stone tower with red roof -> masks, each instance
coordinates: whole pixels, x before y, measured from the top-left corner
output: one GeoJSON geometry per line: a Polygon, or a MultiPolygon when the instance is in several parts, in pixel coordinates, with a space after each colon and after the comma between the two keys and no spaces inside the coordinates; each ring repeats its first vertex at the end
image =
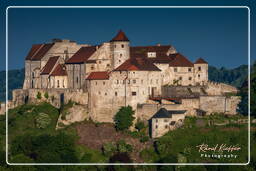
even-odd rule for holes
{"type": "Polygon", "coordinates": [[[130,51],[129,40],[125,34],[121,29],[117,34],[110,42],[110,47],[112,54],[112,63],[113,69],[117,68],[119,66],[123,63],[130,58],[130,51]]]}

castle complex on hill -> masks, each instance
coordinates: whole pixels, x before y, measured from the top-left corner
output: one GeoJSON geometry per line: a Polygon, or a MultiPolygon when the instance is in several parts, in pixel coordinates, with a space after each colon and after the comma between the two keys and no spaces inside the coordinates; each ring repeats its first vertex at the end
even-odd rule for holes
{"type": "Polygon", "coordinates": [[[50,98],[44,99],[51,103],[57,107],[71,100],[83,105],[91,119],[98,122],[113,122],[113,118],[120,107],[130,105],[135,111],[135,117],[145,121],[152,120],[152,124],[156,124],[152,126],[153,137],[158,137],[168,130],[175,126],[175,122],[182,122],[185,115],[203,115],[218,112],[230,114],[236,114],[236,109],[240,99],[236,96],[229,96],[226,94],[237,93],[237,88],[221,83],[215,83],[208,81],[208,64],[204,59],[200,58],[193,63],[180,53],[171,45],[139,46],[130,46],[130,41],[123,31],[119,31],[115,37],[109,41],[101,44],[93,46],[86,44],[78,44],[74,41],[55,39],[51,43],[43,44],[36,44],[32,46],[25,60],[25,79],[23,89],[18,89],[13,92],[13,106],[26,103],[42,101],[43,99],[37,99],[36,97],[39,91],[41,94],[48,93],[50,98]],[[161,124],[161,118],[164,118],[162,126],[157,124],[161,124]],[[159,118],[159,120],[153,120],[159,118]]]}

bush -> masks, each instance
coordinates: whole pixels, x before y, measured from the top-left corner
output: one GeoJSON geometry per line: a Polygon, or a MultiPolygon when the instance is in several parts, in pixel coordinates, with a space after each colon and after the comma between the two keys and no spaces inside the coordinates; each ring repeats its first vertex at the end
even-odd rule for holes
{"type": "Polygon", "coordinates": [[[103,146],[103,151],[104,155],[109,156],[116,152],[117,150],[117,149],[115,144],[111,142],[107,142],[109,143],[105,143],[103,146]]]}
{"type": "Polygon", "coordinates": [[[126,141],[123,140],[121,140],[117,142],[117,146],[118,152],[122,153],[125,152],[132,152],[132,150],[133,150],[131,145],[124,142],[126,141]]]}
{"type": "Polygon", "coordinates": [[[42,92],[38,92],[36,96],[37,99],[41,99],[42,98],[41,93],[42,92]]]}
{"type": "Polygon", "coordinates": [[[126,106],[128,107],[121,107],[117,113],[116,114],[114,118],[115,125],[117,130],[125,130],[129,129],[130,125],[131,127],[133,123],[133,121],[135,118],[133,117],[134,113],[134,111],[133,111],[131,106],[126,106]]]}
{"type": "Polygon", "coordinates": [[[144,122],[140,121],[139,121],[135,124],[135,128],[139,131],[140,131],[144,128],[145,128],[144,122]]]}
{"type": "Polygon", "coordinates": [[[51,120],[51,119],[48,114],[42,113],[41,113],[37,116],[36,121],[36,127],[39,128],[45,128],[50,124],[51,120]]]}
{"type": "Polygon", "coordinates": [[[47,100],[49,97],[48,92],[45,92],[44,95],[44,96],[47,100]]]}
{"type": "Polygon", "coordinates": [[[140,140],[140,142],[144,143],[145,142],[149,140],[149,137],[147,136],[143,136],[140,140]]]}

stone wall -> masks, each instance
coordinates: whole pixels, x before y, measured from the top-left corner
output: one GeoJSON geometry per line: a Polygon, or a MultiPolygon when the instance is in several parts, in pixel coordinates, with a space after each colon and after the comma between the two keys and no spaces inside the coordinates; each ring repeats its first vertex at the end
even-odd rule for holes
{"type": "Polygon", "coordinates": [[[68,103],[69,99],[70,100],[83,105],[87,105],[88,103],[88,93],[80,89],[75,90],[67,89],[30,89],[26,90],[22,89],[17,89],[13,91],[13,104],[15,107],[26,103],[37,103],[45,101],[53,105],[54,106],[59,108],[61,106],[62,100],[61,98],[63,97],[63,104],[68,103]],[[41,95],[41,99],[37,99],[37,95],[39,91],[41,95]],[[48,94],[48,98],[45,97],[46,94],[48,94]]]}
{"type": "Polygon", "coordinates": [[[236,93],[234,94],[238,93],[238,89],[237,88],[227,84],[221,83],[211,82],[209,81],[206,86],[207,86],[206,91],[208,95],[224,95],[226,93],[236,93]]]}
{"type": "Polygon", "coordinates": [[[236,108],[237,110],[237,105],[240,101],[240,98],[237,96],[226,97],[224,96],[201,96],[199,101],[200,101],[200,109],[207,112],[207,114],[209,114],[217,112],[229,114],[235,114],[237,113],[236,108]]]}

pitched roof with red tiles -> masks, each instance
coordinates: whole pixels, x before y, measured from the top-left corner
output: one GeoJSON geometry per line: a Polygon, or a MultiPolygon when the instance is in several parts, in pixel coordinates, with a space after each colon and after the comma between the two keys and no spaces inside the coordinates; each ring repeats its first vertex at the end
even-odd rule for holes
{"type": "Polygon", "coordinates": [[[90,80],[105,80],[109,79],[109,72],[91,72],[87,78],[85,79],[90,80]]]}
{"type": "Polygon", "coordinates": [[[154,65],[151,61],[146,58],[140,57],[136,57],[138,58],[131,58],[126,61],[114,70],[117,71],[161,71],[158,67],[154,65]]]}
{"type": "Polygon", "coordinates": [[[117,41],[129,41],[129,40],[125,34],[122,30],[119,30],[119,32],[117,34],[110,42],[117,41]]]}
{"type": "Polygon", "coordinates": [[[87,61],[96,50],[96,46],[91,46],[87,47],[82,47],[70,58],[65,62],[68,64],[72,64],[83,63],[87,61]]]}
{"type": "Polygon", "coordinates": [[[43,46],[43,44],[36,44],[32,45],[32,46],[28,54],[25,59],[27,60],[31,60],[34,54],[38,51],[41,46],[43,46]]]}
{"type": "Polygon", "coordinates": [[[52,43],[48,44],[38,44],[32,45],[32,47],[29,52],[26,58],[26,60],[32,60],[34,61],[41,60],[44,56],[51,48],[54,44],[55,43],[52,43]]]}
{"type": "Polygon", "coordinates": [[[58,64],[50,75],[53,76],[66,76],[67,74],[66,69],[64,65],[58,64]]]}
{"type": "Polygon", "coordinates": [[[184,56],[179,53],[172,55],[174,58],[169,64],[169,66],[176,67],[192,67],[195,65],[191,62],[184,56]]]}
{"type": "Polygon", "coordinates": [[[204,59],[200,58],[196,60],[195,64],[208,64],[204,59]]]}
{"type": "Polygon", "coordinates": [[[172,47],[169,45],[162,45],[160,46],[142,46],[130,47],[130,54],[131,58],[138,57],[142,57],[147,58],[152,62],[155,63],[169,63],[173,58],[172,59],[169,55],[168,57],[167,54],[168,50],[172,47]],[[149,52],[156,52],[156,57],[148,58],[148,51],[149,52]]]}
{"type": "Polygon", "coordinates": [[[47,62],[45,66],[44,66],[42,71],[41,74],[41,75],[48,74],[51,72],[59,58],[59,56],[53,56],[55,57],[50,57],[47,62]]]}

